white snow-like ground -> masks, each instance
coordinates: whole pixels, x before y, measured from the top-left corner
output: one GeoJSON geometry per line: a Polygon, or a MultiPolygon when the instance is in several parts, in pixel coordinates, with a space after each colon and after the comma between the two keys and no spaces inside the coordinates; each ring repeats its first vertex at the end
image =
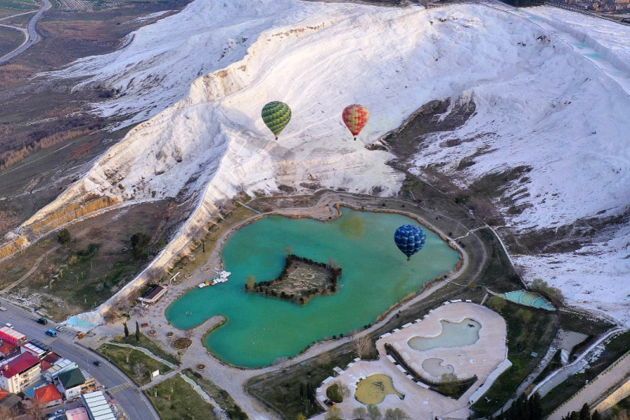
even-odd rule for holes
{"type": "MultiPolygon", "coordinates": [[[[515,200],[533,204],[521,214],[508,219],[518,231],[564,225],[606,209],[605,217],[623,212],[630,204],[630,95],[625,89],[629,80],[630,28],[578,14],[542,7],[518,11],[495,3],[456,5],[427,10],[416,6],[397,8],[287,0],[196,0],[183,11],[138,30],[125,48],[107,55],[83,58],[65,71],[64,76],[92,76],[87,80],[121,89],[125,95],[97,107],[105,115],[131,114],[129,123],[152,117],[132,130],[121,143],[111,148],[86,176],[41,212],[55,208],[88,192],[119,196],[127,200],[148,200],[175,196],[183,189],[203,192],[198,209],[161,257],[177,251],[189,229],[203,222],[218,200],[234,195],[238,190],[274,192],[281,183],[300,189],[300,182],[316,182],[323,186],[365,192],[378,185],[386,195],[396,193],[403,178],[384,163],[394,156],[382,151],[367,151],[363,146],[398,126],[410,114],[429,100],[463,96],[475,98],[477,113],[458,131],[437,135],[415,160],[418,168],[437,161],[446,164],[441,168],[465,185],[488,173],[520,165],[532,166],[526,192],[515,200]],[[278,142],[274,142],[258,116],[262,105],[271,100],[283,100],[292,106],[293,118],[278,142]],[[372,118],[358,142],[353,142],[339,119],[344,105],[357,102],[371,109],[372,118]],[[463,171],[455,170],[460,160],[485,146],[489,149],[463,171]],[[441,146],[449,138],[472,138],[481,133],[491,133],[453,147],[441,146]]],[[[630,227],[621,226],[586,248],[567,254],[514,257],[527,268],[526,279],[540,277],[563,290],[569,302],[605,312],[630,326],[630,227]]]]}

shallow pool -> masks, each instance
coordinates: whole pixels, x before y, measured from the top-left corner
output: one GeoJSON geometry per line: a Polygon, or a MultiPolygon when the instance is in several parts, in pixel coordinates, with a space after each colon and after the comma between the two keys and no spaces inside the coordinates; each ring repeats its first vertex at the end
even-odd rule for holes
{"type": "Polygon", "coordinates": [[[294,356],[316,341],[361,329],[410,293],[416,292],[428,281],[454,268],[460,254],[452,249],[433,232],[427,231],[426,247],[408,261],[393,243],[393,233],[400,224],[416,222],[397,214],[361,212],[343,208],[343,216],[332,222],[326,223],[308,219],[293,219],[277,216],[267,217],[245,227],[234,234],[227,243],[223,251],[225,269],[233,273],[229,282],[216,286],[192,290],[173,303],[166,311],[167,318],[177,328],[186,329],[195,327],[214,315],[221,314],[227,318],[227,322],[207,336],[205,345],[221,359],[234,365],[253,367],[268,365],[280,358],[294,356]],[[303,306],[287,301],[246,292],[244,286],[248,276],[255,276],[256,281],[272,280],[281,273],[288,247],[295,254],[325,263],[332,257],[343,269],[339,292],[333,295],[315,297],[303,306]]]}
{"type": "Polygon", "coordinates": [[[411,348],[420,351],[424,351],[441,347],[461,347],[474,344],[479,340],[479,331],[481,328],[481,324],[471,318],[467,318],[458,323],[456,323],[444,320],[440,321],[442,328],[440,335],[433,337],[428,337],[416,336],[409,339],[408,344],[411,348]]]}

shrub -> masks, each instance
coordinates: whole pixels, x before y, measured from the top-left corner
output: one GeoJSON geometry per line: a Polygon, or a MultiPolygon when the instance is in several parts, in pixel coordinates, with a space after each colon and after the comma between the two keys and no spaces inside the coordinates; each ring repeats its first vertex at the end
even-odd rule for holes
{"type": "Polygon", "coordinates": [[[137,259],[141,259],[145,258],[148,254],[148,246],[150,241],[150,237],[143,233],[135,233],[130,238],[132,254],[137,259]]]}
{"type": "Polygon", "coordinates": [[[343,401],[343,397],[339,384],[335,383],[336,384],[333,384],[327,388],[326,393],[327,397],[332,401],[336,403],[340,403],[343,401]]]}
{"type": "Polygon", "coordinates": [[[530,288],[534,291],[539,293],[550,300],[555,306],[562,306],[564,303],[564,297],[561,291],[557,288],[553,287],[549,285],[543,280],[538,278],[533,280],[530,288]]]}
{"type": "Polygon", "coordinates": [[[70,232],[66,229],[62,229],[57,235],[57,240],[59,243],[64,245],[70,242],[71,238],[71,236],[70,232]]]}

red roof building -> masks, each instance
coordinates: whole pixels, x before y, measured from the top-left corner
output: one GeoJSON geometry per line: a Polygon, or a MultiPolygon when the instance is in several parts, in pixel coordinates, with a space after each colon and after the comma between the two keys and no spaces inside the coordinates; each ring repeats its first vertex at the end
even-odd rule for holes
{"type": "Polygon", "coordinates": [[[5,326],[0,328],[0,337],[3,341],[7,341],[13,344],[20,345],[26,343],[27,337],[23,334],[9,327],[5,326]]]}
{"type": "Polygon", "coordinates": [[[0,340],[0,356],[5,357],[3,358],[8,358],[13,355],[19,353],[19,351],[18,346],[8,341],[4,340],[0,340]]]}
{"type": "Polygon", "coordinates": [[[38,379],[41,373],[40,366],[40,359],[27,352],[12,359],[0,366],[0,387],[5,389],[12,393],[19,393],[38,379]]]}
{"type": "Polygon", "coordinates": [[[39,388],[35,390],[35,400],[40,404],[46,407],[57,405],[62,403],[63,397],[55,385],[51,384],[39,388]]]}

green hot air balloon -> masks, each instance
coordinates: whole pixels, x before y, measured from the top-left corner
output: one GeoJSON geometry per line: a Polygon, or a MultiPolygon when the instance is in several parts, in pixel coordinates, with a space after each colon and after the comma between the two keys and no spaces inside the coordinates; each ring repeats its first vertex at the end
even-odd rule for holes
{"type": "Polygon", "coordinates": [[[266,104],[263,108],[261,114],[263,120],[265,124],[275,136],[277,141],[279,135],[289,122],[291,118],[291,108],[286,104],[279,101],[274,101],[266,104]]]}

